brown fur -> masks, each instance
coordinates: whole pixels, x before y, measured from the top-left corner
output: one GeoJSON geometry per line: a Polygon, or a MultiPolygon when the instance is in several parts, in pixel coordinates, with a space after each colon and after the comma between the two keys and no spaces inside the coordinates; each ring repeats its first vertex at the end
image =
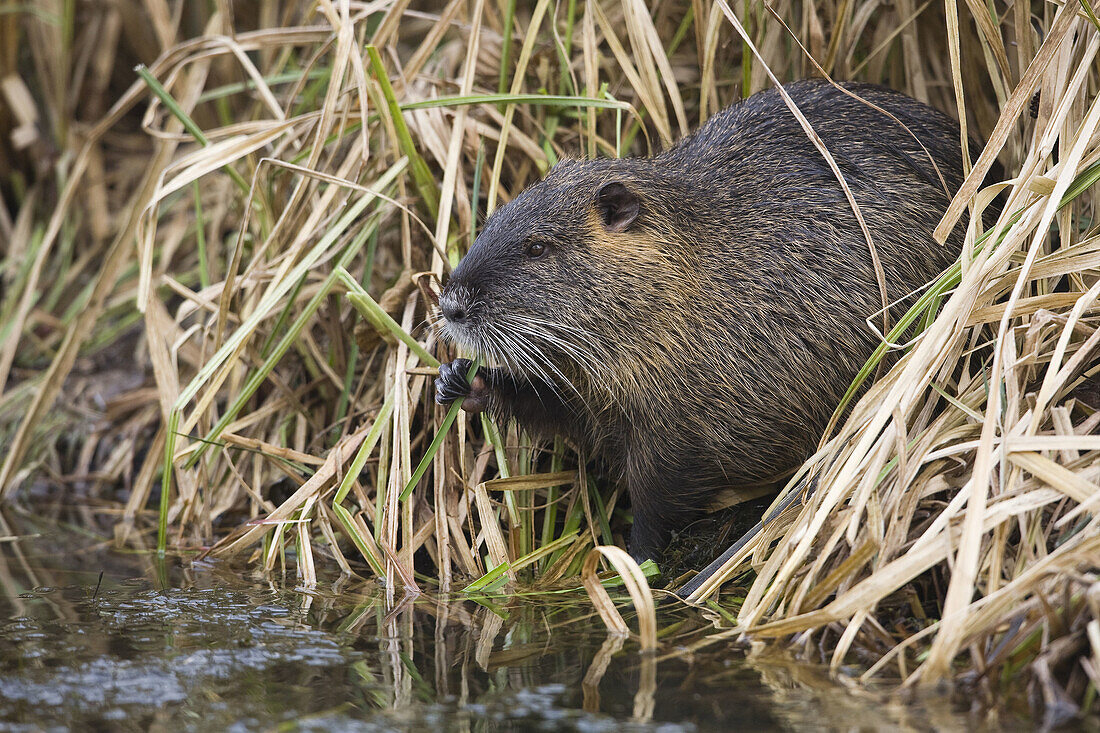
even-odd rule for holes
{"type": "MultiPolygon", "coordinates": [[[[536,433],[563,433],[608,464],[629,491],[635,516],[630,548],[637,557],[655,556],[674,530],[694,517],[718,488],[758,483],[797,466],[812,451],[831,413],[878,341],[865,320],[880,308],[881,296],[868,247],[841,187],[774,89],[720,112],[693,135],[653,159],[565,161],[495,214],[443,290],[444,335],[497,361],[497,368],[481,370],[468,406],[482,405],[536,433]]],[[[837,161],[873,236],[891,302],[928,282],[957,257],[962,227],[945,247],[934,243],[931,233],[962,177],[958,126],[949,118],[907,97],[875,86],[851,84],[846,88],[887,110],[907,127],[822,82],[806,81],[786,87],[837,161]]],[[[449,367],[437,384],[441,402],[469,394],[471,387],[449,367]]]]}

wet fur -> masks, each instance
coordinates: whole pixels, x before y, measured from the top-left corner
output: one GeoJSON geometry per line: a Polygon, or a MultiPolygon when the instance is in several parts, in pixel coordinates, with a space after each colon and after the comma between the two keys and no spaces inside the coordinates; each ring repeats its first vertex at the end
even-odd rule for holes
{"type": "MultiPolygon", "coordinates": [[[[444,335],[509,366],[481,371],[491,413],[543,435],[562,433],[608,464],[630,493],[634,517],[630,549],[637,557],[656,556],[673,530],[693,519],[719,488],[763,482],[795,467],[811,453],[830,415],[878,341],[865,322],[882,304],[867,244],[836,178],[774,89],[719,112],[694,134],[655,158],[564,162],[495,213],[450,280],[443,296],[470,305],[469,323],[444,325],[444,335]],[[637,218],[624,232],[609,231],[594,201],[603,185],[620,182],[641,201],[637,218]],[[548,248],[543,258],[529,259],[524,248],[536,239],[548,248]]],[[[931,233],[961,181],[958,126],[948,117],[903,95],[873,85],[845,84],[846,88],[892,113],[919,138],[939,167],[939,175],[916,140],[895,121],[821,82],[807,81],[785,86],[838,163],[874,238],[891,301],[925,284],[956,259],[964,228],[958,227],[946,247],[935,244],[931,233]]]]}

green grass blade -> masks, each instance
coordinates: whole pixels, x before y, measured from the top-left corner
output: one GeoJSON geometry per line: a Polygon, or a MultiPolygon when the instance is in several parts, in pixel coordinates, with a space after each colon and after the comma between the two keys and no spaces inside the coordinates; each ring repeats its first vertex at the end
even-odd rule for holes
{"type": "MultiPolygon", "coordinates": [[[[445,436],[454,422],[461,407],[462,401],[457,400],[451,404],[447,413],[425,454],[412,475],[410,480],[399,496],[400,501],[405,501],[424,475],[439,449],[445,436]]],[[[473,360],[471,367],[467,374],[467,380],[472,382],[482,361],[478,358],[473,360]]]]}
{"type": "Polygon", "coordinates": [[[395,128],[400,148],[409,161],[411,173],[418,191],[432,219],[436,218],[439,205],[439,190],[427,164],[417,150],[399,105],[378,51],[374,46],[367,46],[367,51],[373,71],[380,87],[395,128]]]}
{"type": "MultiPolygon", "coordinates": [[[[176,117],[183,125],[186,130],[204,147],[210,144],[209,140],[200,128],[152,74],[144,64],[140,64],[134,69],[150,89],[161,101],[172,115],[176,117]]],[[[230,166],[225,166],[226,172],[241,190],[246,193],[250,190],[249,184],[238,171],[230,166]]]]}
{"type": "Polygon", "coordinates": [[[173,458],[180,414],[178,410],[173,410],[170,414],[166,434],[164,458],[162,474],[158,520],[157,547],[157,555],[163,558],[166,553],[169,500],[170,489],[172,484],[173,458]]]}
{"type": "Polygon", "coordinates": [[[434,357],[390,316],[381,307],[362,287],[346,269],[340,267],[334,271],[347,290],[346,296],[359,313],[380,333],[389,333],[402,342],[426,365],[438,368],[440,362],[434,357]]]}

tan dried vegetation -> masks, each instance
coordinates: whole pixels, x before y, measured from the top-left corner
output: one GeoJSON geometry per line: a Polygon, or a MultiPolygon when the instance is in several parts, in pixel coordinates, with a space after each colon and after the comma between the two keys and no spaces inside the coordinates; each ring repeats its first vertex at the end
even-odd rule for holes
{"type": "Polygon", "coordinates": [[[907,684],[953,679],[990,697],[1022,678],[1055,716],[1096,704],[1100,673],[1100,438],[1089,379],[1100,367],[1100,238],[1094,221],[1100,172],[1100,28],[1089,2],[821,2],[700,0],[542,0],[533,4],[454,0],[439,8],[398,0],[243,3],[5,1],[0,4],[0,278],[0,496],[11,502],[55,489],[78,496],[113,523],[118,541],[147,547],[158,530],[167,549],[247,556],[271,570],[293,554],[301,582],[315,582],[318,563],[385,580],[387,589],[484,592],[581,587],[581,573],[611,628],[627,628],[594,574],[602,561],[622,574],[642,613],[643,646],[657,646],[651,594],[631,560],[612,548],[625,525],[621,499],[561,446],[533,444],[513,428],[449,413],[432,404],[431,376],[439,348],[424,322],[429,295],[471,241],[483,216],[565,156],[636,154],[669,143],[742,94],[816,72],[888,84],[964,119],[966,132],[989,142],[942,226],[990,201],[978,184],[996,157],[1009,173],[1004,214],[989,233],[973,227],[957,267],[911,301],[919,336],[899,346],[902,324],[884,340],[907,351],[841,422],[768,516],[715,571],[696,582],[692,601],[710,598],[718,629],[697,640],[710,645],[732,636],[779,640],[834,667],[861,662],[864,680],[887,674],[907,684]],[[747,596],[718,589],[735,576],[748,583],[747,596]]]}

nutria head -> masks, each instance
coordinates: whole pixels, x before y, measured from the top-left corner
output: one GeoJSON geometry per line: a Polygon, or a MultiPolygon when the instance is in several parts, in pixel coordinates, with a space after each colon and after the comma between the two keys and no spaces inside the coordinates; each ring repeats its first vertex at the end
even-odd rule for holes
{"type": "Polygon", "coordinates": [[[619,380],[616,365],[627,362],[635,344],[654,332],[653,316],[670,312],[671,302],[660,302],[660,283],[680,280],[669,272],[683,255],[682,247],[671,246],[667,216],[662,218],[662,197],[652,195],[653,182],[641,183],[642,175],[653,177],[648,160],[605,160],[584,162],[563,161],[542,181],[528,188],[492,215],[478,238],[452,274],[440,298],[444,337],[489,358],[509,371],[570,389],[586,399],[598,392],[609,392],[619,380]]]}

